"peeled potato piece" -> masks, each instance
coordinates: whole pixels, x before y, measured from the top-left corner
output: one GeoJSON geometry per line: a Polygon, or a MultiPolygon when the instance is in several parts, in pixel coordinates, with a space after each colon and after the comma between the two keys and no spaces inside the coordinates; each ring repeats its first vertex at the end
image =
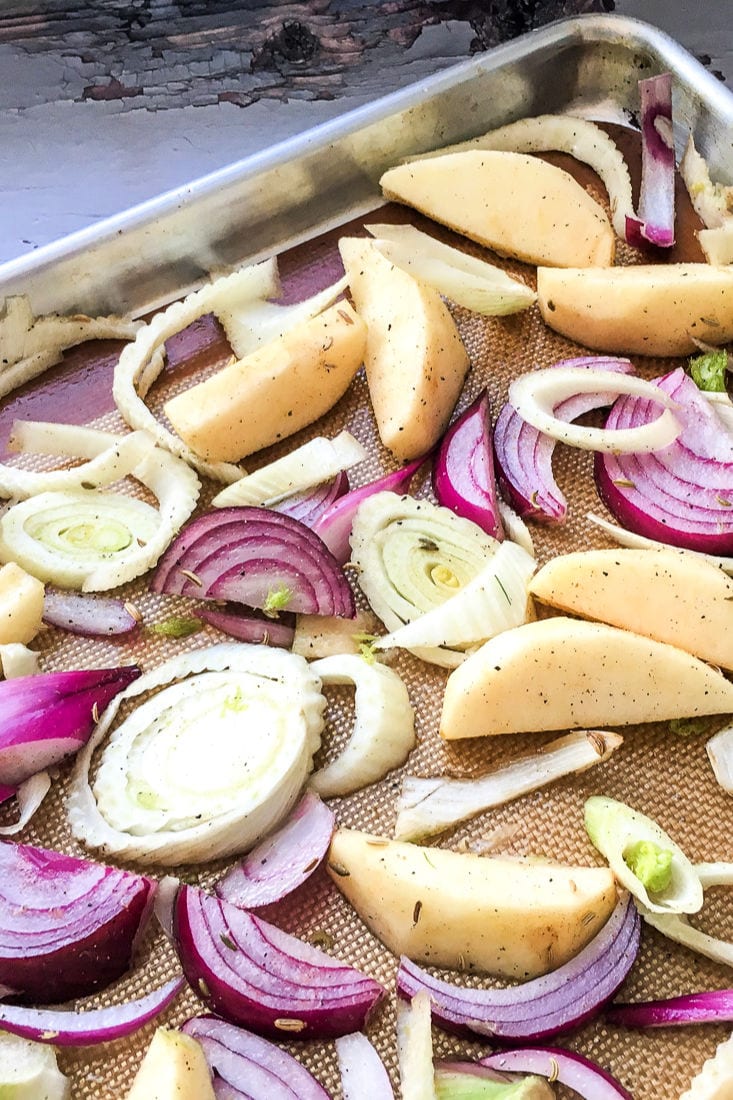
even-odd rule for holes
{"type": "Polygon", "coordinates": [[[733,708],[733,684],[718,671],[680,649],[612,626],[559,617],[524,624],[501,634],[484,645],[448,676],[439,733],[446,739],[536,731],[615,726],[731,712],[733,708]]]}
{"type": "Polygon", "coordinates": [[[386,197],[413,207],[435,220],[502,254],[532,263],[563,267],[607,266],[614,261],[615,235],[603,208],[565,171],[535,157],[503,151],[466,151],[408,163],[386,171],[380,182],[386,197]]]}
{"type": "Polygon", "coordinates": [[[538,267],[538,300],[543,319],[550,328],[587,348],[613,354],[634,354],[652,356],[685,356],[698,350],[693,338],[716,346],[733,339],[733,267],[717,267],[707,264],[661,264],[606,268],[580,267],[563,271],[550,267],[538,267]]]}
{"type": "Polygon", "coordinates": [[[44,585],[13,562],[9,562],[0,568],[0,644],[19,643],[25,644],[33,639],[41,627],[44,597],[44,585]]]}

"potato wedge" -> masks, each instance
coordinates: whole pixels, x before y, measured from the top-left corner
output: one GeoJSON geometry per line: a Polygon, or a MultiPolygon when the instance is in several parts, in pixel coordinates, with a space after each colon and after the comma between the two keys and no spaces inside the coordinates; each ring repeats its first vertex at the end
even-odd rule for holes
{"type": "Polygon", "coordinates": [[[126,1100],[214,1100],[215,1096],[212,1083],[212,1078],[201,1044],[190,1036],[179,1031],[158,1028],[155,1032],[149,1047],[134,1079],[126,1100]]]}
{"type": "Polygon", "coordinates": [[[603,208],[565,171],[535,157],[503,151],[465,151],[401,165],[387,171],[380,180],[385,197],[414,207],[429,217],[502,254],[532,263],[563,267],[607,266],[614,261],[615,235],[603,208]]]}
{"type": "Polygon", "coordinates": [[[706,661],[733,670],[733,579],[711,564],[691,554],[674,550],[610,549],[577,552],[560,556],[549,561],[530,581],[530,593],[544,603],[583,618],[600,621],[676,646],[706,661]]]}
{"type": "Polygon", "coordinates": [[[44,597],[44,586],[42,582],[30,575],[13,562],[8,562],[0,568],[0,644],[19,643],[26,644],[32,640],[41,628],[44,597]]]}
{"type": "Polygon", "coordinates": [[[460,968],[526,980],[544,973],[571,959],[601,929],[617,902],[613,875],[607,867],[570,867],[551,863],[494,858],[388,840],[354,830],[338,828],[333,838],[327,865],[331,878],[375,935],[394,953],[434,965],[460,968]]]}
{"type": "Polygon", "coordinates": [[[469,361],[451,314],[437,292],[389,262],[368,238],[341,238],[339,246],[354,303],[368,330],[365,359],[367,381],[381,441],[402,462],[417,457],[431,449],[446,428],[468,369],[469,361]]]}
{"type": "Polygon", "coordinates": [[[722,673],[676,647],[611,626],[558,616],[522,625],[493,638],[450,674],[447,682],[440,725],[441,736],[446,739],[573,728],[615,726],[713,714],[733,712],[733,685],[722,673]]]}
{"type": "Polygon", "coordinates": [[[366,344],[366,326],[347,302],[339,302],[315,317],[298,325],[283,335],[168,401],[164,411],[178,435],[200,456],[210,461],[235,461],[287,437],[316,420],[333,406],[344,393],[362,363],[366,344]]]}
{"type": "Polygon", "coordinates": [[[562,271],[549,267],[538,268],[538,299],[543,320],[553,330],[590,349],[611,353],[656,356],[685,356],[697,350],[692,338],[717,345],[733,339],[733,267],[716,267],[706,264],[662,264],[607,268],[577,268],[562,271]]]}

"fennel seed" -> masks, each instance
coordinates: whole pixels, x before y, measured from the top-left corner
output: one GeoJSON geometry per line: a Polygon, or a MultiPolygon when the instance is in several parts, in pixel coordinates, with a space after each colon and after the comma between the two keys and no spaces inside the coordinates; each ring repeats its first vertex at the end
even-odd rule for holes
{"type": "Polygon", "coordinates": [[[100,718],[98,704],[95,700],[92,709],[92,718],[96,725],[99,721],[99,716],[100,718]]]}
{"type": "Polygon", "coordinates": [[[589,742],[600,758],[604,756],[607,747],[605,739],[600,733],[593,731],[589,731],[586,735],[589,742]]]}
{"type": "Polygon", "coordinates": [[[418,539],[418,545],[420,549],[429,552],[439,552],[439,546],[433,539],[423,536],[418,539]]]}
{"type": "Polygon", "coordinates": [[[335,874],[339,877],[350,877],[350,871],[342,865],[329,861],[328,867],[335,874]]]}
{"type": "Polygon", "coordinates": [[[210,991],[208,986],[206,982],[202,977],[198,981],[198,987],[201,994],[204,998],[210,998],[210,991]]]}
{"type": "Polygon", "coordinates": [[[413,911],[413,928],[418,924],[423,906],[422,900],[418,900],[415,904],[413,911]]]}
{"type": "Polygon", "coordinates": [[[369,838],[366,842],[369,846],[380,847],[384,847],[389,845],[389,838],[376,837],[374,838],[369,838]]]}
{"type": "Polygon", "coordinates": [[[464,971],[466,967],[465,958],[463,954],[459,953],[457,958],[458,968],[459,971],[464,971]]]}
{"type": "Polygon", "coordinates": [[[334,341],[332,336],[329,336],[323,343],[321,347],[321,351],[328,351],[333,345],[334,341]]]}
{"type": "Polygon", "coordinates": [[[558,1063],[555,1058],[551,1057],[550,1060],[551,1072],[547,1079],[549,1083],[553,1083],[558,1080],[560,1071],[558,1063]]]}
{"type": "Polygon", "coordinates": [[[339,317],[343,320],[345,324],[350,325],[350,326],[354,324],[354,320],[345,310],[339,309],[337,312],[339,317]]]}
{"type": "Polygon", "coordinates": [[[190,570],[186,569],[180,569],[179,572],[194,584],[199,587],[203,587],[203,583],[199,577],[195,573],[190,570]]]}
{"type": "Polygon", "coordinates": [[[220,939],[224,946],[231,950],[236,952],[238,948],[231,938],[225,933],[220,933],[220,939]]]}
{"type": "Polygon", "coordinates": [[[307,1025],[305,1021],[292,1018],[277,1018],[274,1022],[275,1027],[280,1030],[284,1031],[297,1033],[303,1031],[307,1025]]]}
{"type": "Polygon", "coordinates": [[[617,479],[613,479],[613,483],[615,486],[628,488],[631,489],[637,488],[634,482],[626,478],[619,478],[617,479]]]}
{"type": "Polygon", "coordinates": [[[128,601],[123,604],[123,609],[134,619],[138,622],[141,622],[143,617],[136,605],[129,601],[128,601]]]}
{"type": "Polygon", "coordinates": [[[724,507],[732,507],[733,503],[729,500],[725,498],[718,494],[716,494],[716,499],[719,504],[724,507]]]}
{"type": "Polygon", "coordinates": [[[581,920],[581,925],[585,926],[591,923],[595,920],[595,914],[593,911],[589,911],[585,913],[581,920]]]}
{"type": "Polygon", "coordinates": [[[303,869],[303,874],[309,874],[319,865],[320,859],[316,857],[311,860],[303,869]]]}

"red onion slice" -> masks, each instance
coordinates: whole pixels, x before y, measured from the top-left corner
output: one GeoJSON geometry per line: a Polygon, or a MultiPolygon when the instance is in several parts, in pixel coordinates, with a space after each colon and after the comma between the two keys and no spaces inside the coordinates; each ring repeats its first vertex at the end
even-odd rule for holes
{"type": "Polygon", "coordinates": [[[590,943],[572,960],[548,974],[508,989],[478,989],[456,986],[436,978],[406,958],[401,958],[397,978],[399,996],[408,1000],[424,989],[430,994],[432,1015],[441,1028],[461,1034],[478,1034],[509,1042],[547,1038],[581,1025],[596,1016],[619,988],[632,966],[638,952],[641,922],[638,913],[628,894],[616,907],[608,921],[590,943]]]}
{"type": "Polygon", "coordinates": [[[318,1100],[330,1100],[329,1095],[310,1073],[292,1056],[262,1037],[214,1017],[204,1016],[191,1019],[183,1025],[182,1030],[201,1044],[208,1064],[215,1076],[214,1090],[218,1100],[318,1100]]]}
{"type": "Polygon", "coordinates": [[[106,987],[129,970],[137,941],[151,913],[155,881],[132,873],[43,849],[8,842],[0,844],[0,983],[10,985],[25,1002],[56,1003],[87,995],[106,987]]]}
{"type": "Polygon", "coordinates": [[[349,492],[350,486],[347,473],[343,470],[336,477],[313,488],[293,495],[275,504],[270,506],[273,510],[292,517],[312,529],[323,513],[341,497],[349,492]]]}
{"type": "Polygon", "coordinates": [[[269,609],[272,592],[287,592],[287,603],[281,608],[294,612],[352,618],[355,613],[353,593],[339,565],[324,543],[314,532],[292,517],[261,507],[232,507],[209,512],[186,526],[161,559],[151,586],[153,591],[204,598],[225,599],[262,609],[269,609]]]}
{"type": "MultiPolygon", "coordinates": [[[[521,517],[552,525],[564,523],[567,512],[567,502],[555,481],[551,465],[556,441],[527,424],[508,402],[502,408],[494,429],[494,447],[498,480],[504,496],[521,517]]],[[[564,401],[555,407],[554,414],[559,419],[571,422],[584,413],[612,403],[615,394],[607,393],[579,394],[564,401]]],[[[594,369],[631,375],[635,369],[628,359],[589,356],[559,361],[555,366],[594,369]]]]}
{"type": "Polygon", "coordinates": [[[377,1052],[365,1035],[357,1032],[337,1038],[335,1043],[342,1080],[343,1100],[394,1100],[394,1095],[388,1074],[377,1052]]]}
{"type": "Polygon", "coordinates": [[[135,1032],[166,1009],[180,992],[186,981],[180,977],[171,980],[158,989],[139,999],[126,1003],[83,1012],[31,1008],[12,1005],[0,1005],[0,1027],[9,1032],[36,1041],[61,1046],[81,1046],[94,1045],[125,1037],[135,1032]]]}
{"type": "Polygon", "coordinates": [[[175,943],[187,980],[212,1010],[233,1022],[262,1034],[282,1038],[329,1038],[361,1029],[383,993],[382,987],[370,977],[227,902],[189,886],[181,886],[176,899],[174,918],[175,943]]]}
{"type": "Polygon", "coordinates": [[[349,540],[354,516],[360,505],[364,500],[376,493],[387,491],[403,494],[408,492],[412,478],[426,460],[427,455],[413,461],[407,465],[380,478],[341,497],[325,511],[313,526],[313,530],[322,539],[338,562],[342,565],[350,559],[351,549],[349,540]]]}
{"type": "Polygon", "coordinates": [[[626,1027],[649,1028],[708,1023],[727,1023],[733,1021],[733,988],[713,991],[698,992],[673,998],[653,1001],[633,1003],[613,1003],[606,1011],[605,1015],[608,1022],[626,1027]]]}
{"type": "Polygon", "coordinates": [[[142,673],[136,665],[109,669],[43,673],[0,682],[0,784],[14,787],[36,773],[56,764],[79,749],[89,739],[98,716],[112,699],[142,673]]]}
{"type": "MultiPolygon", "coordinates": [[[[683,369],[679,368],[655,382],[677,402],[676,417],[683,428],[678,439],[661,451],[647,455],[597,455],[595,462],[596,486],[605,504],[620,523],[636,533],[663,543],[712,554],[730,555],[733,551],[733,437],[683,369]]],[[[608,428],[635,426],[654,418],[654,407],[651,402],[634,398],[621,398],[612,408],[607,421],[608,428]]]]}
{"type": "Polygon", "coordinates": [[[499,514],[490,426],[490,410],[488,393],[484,390],[468,409],[451,425],[441,441],[433,466],[433,487],[439,504],[449,508],[458,515],[472,521],[497,540],[502,540],[504,536],[501,518],[499,514]]]}
{"type": "Polygon", "coordinates": [[[641,106],[642,172],[638,218],[626,217],[626,241],[638,247],[647,242],[665,248],[672,247],[675,239],[675,155],[672,113],[672,78],[670,72],[639,81],[641,106]]]}
{"type": "Polygon", "coordinates": [[[307,791],[286,822],[278,831],[255,848],[216,885],[216,893],[226,901],[245,909],[254,909],[281,900],[308,879],[324,857],[328,849],[335,825],[334,814],[313,791],[307,791]]]}
{"type": "Polygon", "coordinates": [[[46,624],[77,634],[88,636],[115,636],[129,633],[138,627],[140,618],[131,604],[118,599],[97,597],[71,592],[57,592],[46,590],[44,597],[43,620],[46,624]]]}
{"type": "Polygon", "coordinates": [[[223,607],[211,606],[203,606],[197,609],[196,616],[229,636],[241,641],[253,644],[266,644],[288,649],[292,646],[295,629],[294,615],[282,611],[277,618],[269,617],[256,609],[244,607],[237,604],[230,603],[223,607]]]}
{"type": "Polygon", "coordinates": [[[573,1089],[583,1100],[633,1100],[632,1095],[611,1075],[592,1061],[574,1052],[552,1047],[536,1047],[501,1052],[480,1060],[479,1065],[501,1072],[536,1074],[573,1089]]]}

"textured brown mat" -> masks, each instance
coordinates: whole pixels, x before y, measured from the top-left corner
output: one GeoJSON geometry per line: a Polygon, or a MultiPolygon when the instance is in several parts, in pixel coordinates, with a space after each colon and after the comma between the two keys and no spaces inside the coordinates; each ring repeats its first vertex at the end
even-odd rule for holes
{"type": "MultiPolygon", "coordinates": [[[[678,739],[662,725],[624,729],[625,744],[608,763],[480,817],[436,841],[451,848],[464,841],[498,853],[541,855],[576,864],[600,862],[581,825],[583,804],[589,794],[601,793],[626,800],[657,819],[695,860],[733,859],[731,802],[715,782],[705,754],[704,737],[678,739]]],[[[636,1034],[608,1026],[601,1021],[568,1038],[565,1044],[586,1054],[615,1074],[638,1100],[674,1100],[729,1030],[725,1027],[688,1028],[636,1034]]],[[[395,960],[367,931],[323,874],[317,874],[289,903],[264,914],[286,929],[308,938],[325,932],[335,945],[333,952],[381,980],[391,993],[368,1029],[396,1084],[393,995],[395,960]]],[[[455,313],[473,365],[459,407],[464,408],[485,385],[497,412],[513,375],[577,353],[577,347],[545,330],[536,308],[513,318],[485,320],[459,309],[455,313]]],[[[403,654],[395,664],[407,683],[416,714],[419,745],[410,758],[409,771],[418,774],[480,774],[556,735],[532,735],[443,744],[436,735],[445,673],[403,654]]],[[[729,971],[672,944],[645,927],[640,956],[623,991],[623,999],[644,999],[732,985],[729,971]]],[[[49,629],[36,641],[45,669],[83,667],[136,660],[147,671],[171,655],[222,640],[219,633],[209,628],[186,640],[170,640],[142,631],[130,644],[80,639],[49,629]]],[[[592,486],[590,454],[558,447],[554,468],[571,506],[567,525],[560,530],[533,529],[539,560],[573,549],[610,544],[585,518],[587,510],[603,510],[592,486]]],[[[128,1040],[60,1055],[61,1066],[71,1075],[75,1100],[118,1100],[123,1097],[155,1025],[150,1025],[128,1040]]],[[[361,373],[347,395],[317,429],[327,435],[347,427],[368,446],[371,457],[352,481],[365,482],[393,465],[379,446],[361,373]]],[[[340,824],[390,833],[401,775],[395,772],[379,784],[333,804],[340,824]]],[[[157,929],[152,929],[134,973],[91,1004],[98,1005],[141,995],[177,971],[175,955],[157,929]]],[[[21,839],[82,854],[69,835],[63,809],[65,779],[60,778],[46,804],[21,839]]],[[[283,266],[293,285],[323,284],[334,265],[333,239],[328,238],[286,256],[283,266]]],[[[335,1097],[341,1096],[333,1043],[287,1043],[335,1097]]],[[[143,580],[127,586],[123,594],[137,603],[148,625],[192,606],[187,602],[150,595],[143,580]]],[[[724,890],[712,891],[699,922],[705,929],[733,938],[733,907],[724,890]]],[[[347,694],[333,694],[323,756],[334,753],[346,734],[351,710],[347,694]]],[[[487,1043],[463,1043],[435,1030],[436,1055],[487,1051],[487,1043]]],[[[192,991],[185,992],[165,1016],[175,1025],[203,1008],[192,991]]],[[[221,871],[221,864],[204,869],[182,868],[181,878],[209,886],[221,871]]],[[[648,360],[638,365],[646,376],[654,376],[674,364],[648,360]]],[[[297,444],[310,433],[304,432],[262,457],[258,465],[297,444]]],[[[520,264],[506,266],[531,283],[534,271],[520,264]]],[[[169,384],[157,387],[151,402],[159,407],[162,391],[172,392],[169,384]]],[[[118,428],[116,413],[94,422],[118,428]]],[[[387,216],[407,221],[407,211],[391,209],[387,216]]],[[[432,227],[431,231],[451,241],[451,234],[432,227]]],[[[639,260],[626,249],[625,263],[639,260]]],[[[95,354],[80,357],[89,367],[95,354]]]]}

